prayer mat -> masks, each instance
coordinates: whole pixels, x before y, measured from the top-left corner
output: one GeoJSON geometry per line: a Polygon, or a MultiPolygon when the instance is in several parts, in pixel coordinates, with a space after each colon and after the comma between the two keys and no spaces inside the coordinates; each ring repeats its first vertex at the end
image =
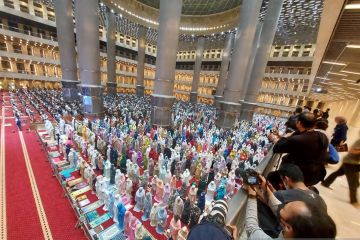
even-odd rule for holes
{"type": "Polygon", "coordinates": [[[88,187],[85,187],[76,191],[72,192],[71,194],[70,192],[70,196],[73,198],[71,199],[74,199],[78,196],[90,190],[91,190],[90,186],[86,186],[88,187]]]}
{"type": "Polygon", "coordinates": [[[99,240],[126,240],[126,238],[123,231],[120,231],[120,230],[117,225],[118,224],[113,224],[108,228],[99,233],[98,238],[99,236],[99,240]]]}
{"type": "Polygon", "coordinates": [[[73,180],[72,180],[68,182],[67,183],[69,187],[75,186],[77,184],[83,182],[83,178],[78,178],[73,180]]]}
{"type": "Polygon", "coordinates": [[[92,222],[93,221],[97,218],[99,217],[99,215],[96,210],[94,210],[85,214],[88,222],[92,222]]]}
{"type": "Polygon", "coordinates": [[[102,206],[104,204],[100,202],[102,201],[100,201],[99,200],[95,202],[82,208],[82,210],[84,213],[84,214],[94,210],[102,206]]]}
{"type": "Polygon", "coordinates": [[[111,218],[110,214],[108,213],[106,213],[101,216],[90,222],[89,224],[91,228],[94,228],[105,222],[111,218]]]}

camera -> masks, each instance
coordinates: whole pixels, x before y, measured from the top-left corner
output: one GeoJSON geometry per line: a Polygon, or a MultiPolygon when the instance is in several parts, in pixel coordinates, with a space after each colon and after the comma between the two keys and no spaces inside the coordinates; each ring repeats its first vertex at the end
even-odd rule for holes
{"type": "Polygon", "coordinates": [[[235,172],[236,176],[242,178],[244,183],[248,185],[259,185],[260,183],[259,173],[252,169],[242,170],[244,169],[237,169],[235,172]]]}

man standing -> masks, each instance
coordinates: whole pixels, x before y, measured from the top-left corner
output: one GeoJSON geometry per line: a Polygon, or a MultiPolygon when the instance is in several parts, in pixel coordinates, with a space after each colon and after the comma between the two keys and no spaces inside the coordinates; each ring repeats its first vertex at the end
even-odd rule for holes
{"type": "Polygon", "coordinates": [[[336,178],[345,174],[348,182],[350,194],[350,202],[354,207],[360,208],[360,205],[357,199],[357,189],[359,186],[360,159],[360,139],[358,139],[353,145],[350,149],[348,154],[343,158],[343,163],[339,169],[330,175],[323,181],[322,185],[329,188],[330,185],[334,182],[336,178]]]}
{"type": "Polygon", "coordinates": [[[312,186],[323,180],[326,174],[325,166],[327,159],[327,151],[329,142],[326,135],[318,131],[313,130],[316,120],[313,114],[309,112],[304,112],[299,115],[296,123],[297,131],[294,132],[283,137],[277,136],[280,138],[274,146],[273,151],[275,153],[288,153],[282,159],[282,163],[292,163],[298,166],[302,171],[304,175],[304,182],[306,186],[312,186]]]}

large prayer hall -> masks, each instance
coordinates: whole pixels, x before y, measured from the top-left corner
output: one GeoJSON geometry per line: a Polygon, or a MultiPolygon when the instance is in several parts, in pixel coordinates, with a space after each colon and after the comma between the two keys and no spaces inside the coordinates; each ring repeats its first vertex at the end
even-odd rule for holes
{"type": "Polygon", "coordinates": [[[255,239],[356,239],[360,236],[360,0],[0,0],[0,240],[232,240],[255,239]]]}

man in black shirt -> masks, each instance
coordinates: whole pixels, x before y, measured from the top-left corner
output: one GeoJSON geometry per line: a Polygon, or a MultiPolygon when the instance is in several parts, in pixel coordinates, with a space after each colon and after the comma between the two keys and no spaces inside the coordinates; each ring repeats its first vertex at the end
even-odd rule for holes
{"type": "Polygon", "coordinates": [[[298,116],[296,124],[297,131],[280,138],[278,142],[274,145],[273,152],[276,153],[288,153],[282,159],[282,163],[292,163],[298,166],[302,171],[304,175],[304,181],[306,186],[312,186],[323,180],[326,174],[325,165],[328,155],[327,151],[329,142],[326,135],[318,131],[313,130],[316,120],[313,114],[308,112],[303,112],[298,116]]]}

